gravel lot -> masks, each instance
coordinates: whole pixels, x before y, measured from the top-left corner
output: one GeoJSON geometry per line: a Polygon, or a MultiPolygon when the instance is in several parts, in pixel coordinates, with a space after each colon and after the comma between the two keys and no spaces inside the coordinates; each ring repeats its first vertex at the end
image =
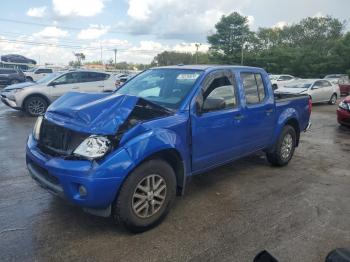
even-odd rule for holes
{"type": "Polygon", "coordinates": [[[0,104],[0,167],[2,171],[0,175],[0,261],[60,261],[64,260],[85,261],[251,261],[256,253],[263,249],[267,249],[282,261],[322,261],[328,251],[336,247],[350,247],[350,129],[339,127],[336,121],[335,106],[324,104],[314,106],[312,116],[313,125],[310,132],[301,135],[301,143],[289,165],[283,168],[272,168],[261,153],[193,178],[184,197],[178,198],[175,206],[165,221],[155,229],[139,235],[132,235],[113,224],[110,219],[95,217],[51,195],[39,187],[28,177],[25,165],[25,147],[26,137],[30,133],[35,120],[0,104]]]}

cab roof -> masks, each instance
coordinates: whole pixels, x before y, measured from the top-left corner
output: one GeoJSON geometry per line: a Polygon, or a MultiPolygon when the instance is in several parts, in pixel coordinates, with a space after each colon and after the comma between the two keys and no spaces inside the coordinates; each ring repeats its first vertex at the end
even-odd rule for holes
{"type": "Polygon", "coordinates": [[[260,69],[261,71],[261,68],[245,66],[229,65],[185,65],[179,64],[181,65],[164,66],[158,67],[154,67],[151,69],[158,69],[156,68],[165,69],[184,69],[191,70],[189,69],[196,70],[201,70],[205,71],[208,70],[223,69],[227,68],[228,69],[239,69],[237,70],[248,69],[255,70],[260,69]]]}

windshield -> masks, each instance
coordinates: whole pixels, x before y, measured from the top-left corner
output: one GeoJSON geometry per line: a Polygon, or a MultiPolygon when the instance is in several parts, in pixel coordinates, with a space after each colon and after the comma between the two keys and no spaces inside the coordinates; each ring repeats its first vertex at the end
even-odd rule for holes
{"type": "Polygon", "coordinates": [[[180,104],[190,91],[198,78],[202,74],[203,70],[181,69],[150,69],[140,74],[123,85],[117,92],[121,94],[137,96],[164,107],[171,109],[177,109],[180,104]]]}
{"type": "Polygon", "coordinates": [[[285,88],[304,88],[306,89],[310,87],[312,83],[308,82],[293,82],[293,84],[286,85],[285,88]]]}
{"type": "Polygon", "coordinates": [[[56,73],[52,73],[48,74],[44,77],[36,81],[36,83],[43,84],[50,82],[52,80],[62,74],[63,73],[59,73],[57,71],[56,73]]]}

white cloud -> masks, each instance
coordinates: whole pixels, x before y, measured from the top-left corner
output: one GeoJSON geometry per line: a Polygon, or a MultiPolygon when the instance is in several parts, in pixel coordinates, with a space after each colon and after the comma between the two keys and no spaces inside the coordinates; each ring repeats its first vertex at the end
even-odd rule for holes
{"type": "Polygon", "coordinates": [[[56,14],[60,16],[76,16],[89,17],[94,16],[102,12],[104,5],[105,0],[54,0],[52,2],[53,4],[53,8],[56,14]]]}
{"type": "Polygon", "coordinates": [[[35,7],[29,8],[26,14],[31,17],[41,18],[45,15],[47,7],[45,6],[41,6],[43,7],[35,7]]]}
{"type": "Polygon", "coordinates": [[[81,30],[78,35],[77,38],[80,39],[95,39],[99,38],[103,35],[107,33],[110,28],[110,26],[98,25],[90,25],[89,28],[81,30]]]}
{"type": "Polygon", "coordinates": [[[53,38],[60,38],[68,36],[68,31],[63,30],[55,26],[48,26],[39,32],[33,34],[34,37],[53,38]]]}
{"type": "Polygon", "coordinates": [[[247,17],[249,26],[252,26],[254,24],[255,20],[254,16],[248,15],[247,17]]]}
{"type": "Polygon", "coordinates": [[[289,24],[285,21],[281,21],[277,22],[275,25],[271,26],[274,28],[278,28],[282,29],[284,27],[288,25],[289,24]]]}
{"type": "MultiPolygon", "coordinates": [[[[214,29],[214,25],[218,22],[222,15],[226,15],[245,8],[252,0],[218,0],[214,1],[210,0],[188,0],[184,1],[172,0],[128,0],[129,7],[127,13],[131,20],[130,28],[133,33],[140,34],[154,33],[158,36],[166,38],[174,38],[190,40],[204,40],[204,37],[214,29]]],[[[254,17],[248,15],[250,25],[254,22],[254,17]]]]}
{"type": "MultiPolygon", "coordinates": [[[[195,53],[197,50],[196,43],[188,43],[184,42],[179,44],[178,44],[173,47],[172,50],[175,51],[180,52],[184,52],[195,53]]],[[[207,44],[200,44],[199,48],[198,49],[199,52],[207,52],[209,48],[209,45],[207,44]]]]}
{"type": "Polygon", "coordinates": [[[317,18],[324,17],[323,13],[320,11],[316,13],[313,17],[313,18],[317,18]]]}

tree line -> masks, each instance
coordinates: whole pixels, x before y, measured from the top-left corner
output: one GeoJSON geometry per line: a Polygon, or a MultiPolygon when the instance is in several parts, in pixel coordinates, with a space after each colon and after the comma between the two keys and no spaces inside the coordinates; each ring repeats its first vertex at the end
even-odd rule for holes
{"type": "Polygon", "coordinates": [[[345,22],[331,16],[321,17],[310,17],[303,19],[297,23],[280,27],[260,28],[255,32],[250,29],[247,17],[243,16],[235,12],[223,17],[220,20],[215,26],[216,32],[206,38],[210,46],[209,52],[196,54],[165,51],[155,56],[151,64],[153,66],[159,66],[179,64],[194,64],[196,60],[198,64],[221,64],[244,65],[261,67],[271,73],[279,73],[292,74],[301,77],[321,77],[327,74],[334,73],[345,73],[350,74],[350,32],[345,32],[345,22]]]}

